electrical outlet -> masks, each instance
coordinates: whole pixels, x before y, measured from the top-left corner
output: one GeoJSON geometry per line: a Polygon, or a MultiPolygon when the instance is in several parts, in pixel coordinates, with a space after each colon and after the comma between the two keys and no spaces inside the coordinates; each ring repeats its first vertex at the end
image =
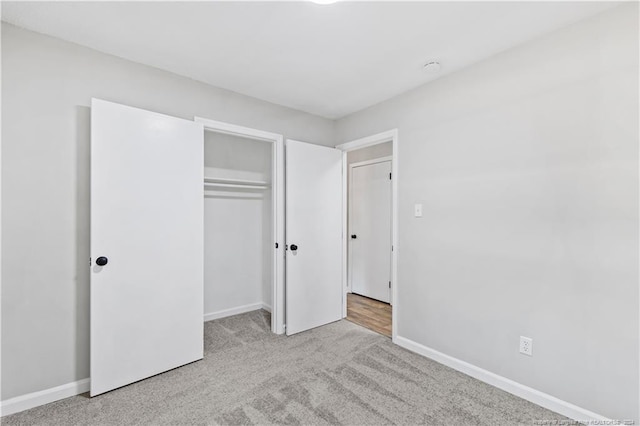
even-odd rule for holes
{"type": "Polygon", "coordinates": [[[521,336],[520,335],[520,339],[519,352],[525,355],[532,356],[532,353],[533,339],[527,337],[521,336]]]}

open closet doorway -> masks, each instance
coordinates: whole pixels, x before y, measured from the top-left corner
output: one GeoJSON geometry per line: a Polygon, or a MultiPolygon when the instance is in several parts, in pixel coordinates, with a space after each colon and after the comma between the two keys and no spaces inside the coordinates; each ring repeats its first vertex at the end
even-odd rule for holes
{"type": "Polygon", "coordinates": [[[283,243],[284,239],[283,138],[279,135],[197,117],[195,121],[204,123],[204,162],[203,166],[204,208],[204,301],[205,321],[256,310],[264,310],[265,321],[270,321],[272,332],[280,334],[284,332],[284,297],[283,290],[284,264],[283,243]]]}
{"type": "Polygon", "coordinates": [[[343,151],[343,174],[345,178],[345,222],[347,255],[345,259],[345,313],[346,319],[389,337],[393,336],[394,285],[394,199],[394,162],[395,131],[375,139],[367,138],[339,146],[343,151]]]}

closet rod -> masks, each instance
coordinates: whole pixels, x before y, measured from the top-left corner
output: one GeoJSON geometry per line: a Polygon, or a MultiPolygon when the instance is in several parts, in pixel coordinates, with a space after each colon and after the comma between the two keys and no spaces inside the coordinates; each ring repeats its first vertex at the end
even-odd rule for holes
{"type": "Polygon", "coordinates": [[[264,185],[255,185],[233,184],[219,183],[211,182],[205,182],[204,185],[206,187],[210,186],[215,187],[241,188],[248,189],[265,189],[269,188],[268,186],[264,185]]]}

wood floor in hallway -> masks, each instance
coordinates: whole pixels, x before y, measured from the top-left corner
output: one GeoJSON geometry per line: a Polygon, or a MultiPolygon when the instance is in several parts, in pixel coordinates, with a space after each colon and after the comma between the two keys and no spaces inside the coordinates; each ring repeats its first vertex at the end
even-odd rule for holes
{"type": "Polygon", "coordinates": [[[347,320],[391,338],[392,332],[392,308],[390,304],[382,302],[352,293],[347,293],[347,320]]]}

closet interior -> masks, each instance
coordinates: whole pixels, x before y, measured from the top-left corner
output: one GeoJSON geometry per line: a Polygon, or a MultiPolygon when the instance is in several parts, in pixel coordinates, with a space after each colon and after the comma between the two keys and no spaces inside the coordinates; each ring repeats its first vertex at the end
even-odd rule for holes
{"type": "Polygon", "coordinates": [[[205,321],[262,308],[270,312],[272,300],[273,259],[272,176],[272,144],[240,136],[225,134],[207,130],[204,139],[204,302],[205,321]]]}

